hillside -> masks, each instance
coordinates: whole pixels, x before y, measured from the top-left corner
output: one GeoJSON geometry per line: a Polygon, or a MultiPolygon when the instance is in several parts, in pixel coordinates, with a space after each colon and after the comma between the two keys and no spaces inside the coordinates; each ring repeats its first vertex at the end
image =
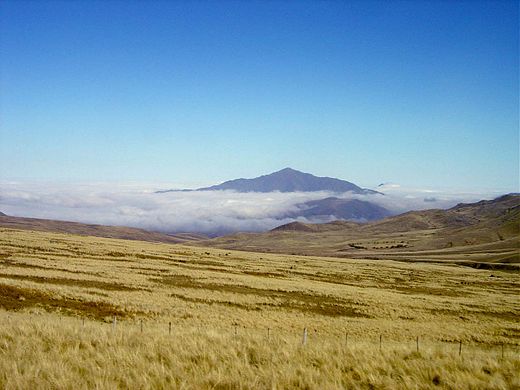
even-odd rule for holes
{"type": "Polygon", "coordinates": [[[334,197],[329,197],[324,199],[309,201],[299,205],[299,210],[288,214],[285,216],[292,218],[304,217],[308,219],[331,217],[344,220],[367,221],[379,220],[391,215],[390,211],[374,203],[357,199],[342,199],[334,197]]]}
{"type": "Polygon", "coordinates": [[[195,244],[220,248],[279,253],[334,256],[356,258],[451,261],[457,261],[516,263],[520,262],[519,256],[520,216],[520,195],[512,194],[492,200],[468,204],[460,204],[448,210],[436,210],[414,211],[370,223],[336,222],[324,224],[305,224],[298,222],[281,226],[265,233],[233,235],[200,242],[195,244]]]}
{"type": "Polygon", "coordinates": [[[475,389],[518,389],[519,344],[518,331],[520,279],[516,273],[494,270],[470,270],[443,264],[419,264],[241,252],[136,241],[0,228],[0,357],[0,389],[251,389],[425,389],[438,388],[475,389]]]}
{"type": "Polygon", "coordinates": [[[206,238],[205,236],[197,234],[182,234],[171,235],[148,231],[136,228],[117,226],[108,226],[64,221],[18,217],[14,217],[2,215],[0,218],[0,227],[25,230],[32,230],[48,232],[64,233],[98,237],[125,239],[147,241],[170,243],[179,243],[206,238]]]}
{"type": "Polygon", "coordinates": [[[356,223],[345,221],[334,221],[329,223],[319,224],[304,223],[296,221],[296,222],[289,223],[272,229],[272,232],[294,231],[299,232],[319,232],[336,231],[345,229],[349,227],[357,227],[356,223]]]}

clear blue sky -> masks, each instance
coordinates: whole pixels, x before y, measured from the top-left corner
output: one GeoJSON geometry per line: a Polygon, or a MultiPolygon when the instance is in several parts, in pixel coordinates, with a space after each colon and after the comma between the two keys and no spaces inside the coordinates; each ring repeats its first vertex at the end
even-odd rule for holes
{"type": "Polygon", "coordinates": [[[519,190],[519,17],[517,1],[429,1],[379,2],[359,1],[161,2],[139,1],[3,1],[0,7],[0,179],[176,181],[208,184],[238,177],[252,177],[288,166],[315,174],[340,177],[368,187],[389,180],[408,185],[519,190]]]}

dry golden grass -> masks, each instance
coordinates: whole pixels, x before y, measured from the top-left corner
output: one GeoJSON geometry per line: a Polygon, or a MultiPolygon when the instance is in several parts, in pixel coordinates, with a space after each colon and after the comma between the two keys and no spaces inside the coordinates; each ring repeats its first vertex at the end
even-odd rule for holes
{"type": "Polygon", "coordinates": [[[514,388],[520,385],[517,374],[520,366],[511,349],[506,349],[502,359],[500,349],[489,349],[465,346],[461,356],[458,355],[458,345],[422,343],[417,353],[415,343],[384,343],[381,352],[377,343],[349,340],[348,344],[335,338],[310,335],[307,344],[303,346],[298,335],[271,333],[268,340],[267,333],[240,330],[236,336],[233,331],[220,327],[173,327],[171,336],[167,327],[160,324],[147,324],[141,334],[139,323],[130,322],[118,323],[114,331],[113,325],[87,321],[84,325],[80,320],[45,314],[16,314],[2,320],[0,335],[0,384],[5,388],[179,388],[189,389],[210,388],[222,389],[271,388],[279,389],[292,388],[322,389],[347,388],[421,388],[438,386],[442,388],[514,388]]]}
{"type": "Polygon", "coordinates": [[[372,261],[251,253],[50,233],[0,229],[0,386],[4,388],[150,388],[421,388],[438,386],[448,388],[519,388],[520,306],[519,302],[520,280],[518,272],[480,270],[450,265],[372,261]],[[308,328],[308,342],[302,346],[302,329],[308,328]],[[114,316],[118,319],[114,330],[112,323],[114,316]],[[416,336],[420,344],[417,353],[416,336]]]}

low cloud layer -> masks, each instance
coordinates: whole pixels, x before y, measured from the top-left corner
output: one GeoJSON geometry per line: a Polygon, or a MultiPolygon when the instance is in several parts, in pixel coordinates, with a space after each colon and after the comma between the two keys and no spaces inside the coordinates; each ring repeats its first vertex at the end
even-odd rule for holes
{"type": "MultiPolygon", "coordinates": [[[[415,189],[405,189],[395,185],[388,188],[377,188],[386,195],[370,195],[334,194],[326,192],[297,193],[239,193],[228,191],[182,192],[155,193],[156,188],[150,185],[134,184],[110,184],[104,183],[82,184],[31,183],[30,182],[0,182],[0,211],[12,216],[54,219],[99,224],[128,226],[169,233],[180,232],[199,232],[213,235],[241,231],[264,231],[294,220],[282,216],[298,210],[298,205],[307,201],[321,199],[330,196],[361,199],[373,202],[386,208],[395,214],[411,210],[450,207],[460,202],[470,202],[482,199],[492,199],[501,193],[460,193],[415,189]]],[[[299,217],[301,222],[317,222],[299,217]]]]}

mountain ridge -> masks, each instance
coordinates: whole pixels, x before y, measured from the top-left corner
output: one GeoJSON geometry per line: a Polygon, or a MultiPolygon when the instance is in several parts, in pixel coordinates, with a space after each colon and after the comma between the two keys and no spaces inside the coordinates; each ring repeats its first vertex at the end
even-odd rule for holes
{"type": "Polygon", "coordinates": [[[249,192],[258,192],[262,193],[279,191],[280,192],[306,192],[327,191],[336,193],[349,192],[357,194],[382,194],[373,190],[362,188],[353,183],[340,179],[328,177],[321,177],[306,173],[288,167],[283,169],[269,174],[263,175],[250,179],[242,178],[230,180],[217,185],[199,188],[194,190],[165,190],[157,191],[157,193],[173,192],[178,191],[207,191],[230,190],[246,193],[249,192]]]}

